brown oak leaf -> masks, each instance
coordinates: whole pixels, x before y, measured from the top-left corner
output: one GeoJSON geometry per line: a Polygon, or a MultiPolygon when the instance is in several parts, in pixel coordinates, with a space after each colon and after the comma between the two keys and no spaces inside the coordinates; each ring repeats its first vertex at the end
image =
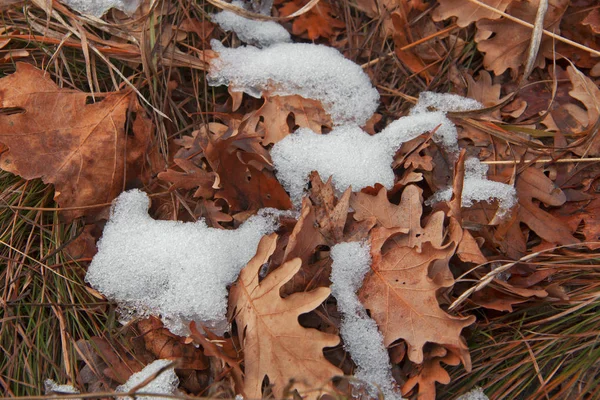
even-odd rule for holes
{"type": "MultiPolygon", "coordinates": [[[[482,19],[477,22],[478,32],[476,38],[478,49],[484,53],[484,65],[486,69],[491,70],[498,76],[508,69],[511,69],[514,77],[518,72],[519,67],[526,62],[528,55],[528,49],[531,38],[531,28],[523,26],[505,18],[496,20],[482,19]],[[492,34],[496,35],[490,38],[492,34]]],[[[533,23],[538,10],[539,0],[515,0],[509,5],[507,13],[526,22],[533,23]]],[[[544,29],[560,34],[559,24],[568,4],[568,0],[550,0],[544,21],[544,29]]],[[[543,68],[545,64],[545,55],[552,55],[553,39],[545,36],[542,40],[535,64],[535,66],[543,68]]]]}
{"type": "Polygon", "coordinates": [[[143,338],[147,350],[159,359],[178,360],[178,368],[200,370],[208,369],[209,363],[202,350],[197,348],[192,344],[185,343],[185,338],[174,335],[169,330],[165,328],[160,320],[154,317],[138,321],[137,325],[143,338]]]}
{"type": "Polygon", "coordinates": [[[306,99],[297,95],[290,96],[267,96],[262,107],[251,114],[251,118],[255,120],[257,125],[257,131],[263,131],[262,145],[267,145],[277,143],[296,129],[296,127],[308,128],[317,133],[322,133],[322,128],[325,127],[331,128],[332,122],[329,116],[324,110],[320,102],[310,99],[306,99]]]}
{"type": "MultiPolygon", "coordinates": [[[[46,183],[55,184],[55,199],[61,207],[79,207],[97,204],[109,203],[123,190],[127,169],[133,167],[127,163],[127,153],[143,154],[147,145],[146,138],[129,137],[125,130],[128,109],[136,104],[135,96],[129,90],[108,94],[100,101],[90,104],[86,104],[90,94],[76,90],[60,88],[42,71],[29,64],[17,63],[17,72],[0,80],[0,109],[11,110],[11,112],[0,115],[0,141],[9,149],[0,155],[0,168],[28,179],[40,178],[46,183]]],[[[65,211],[61,214],[66,220],[96,213],[99,209],[91,207],[65,211]]],[[[134,157],[134,162],[139,162],[139,157],[134,157]]]]}
{"type": "Polygon", "coordinates": [[[448,384],[451,380],[450,376],[446,370],[441,366],[442,361],[445,365],[457,366],[460,362],[460,358],[452,352],[441,346],[435,345],[422,364],[417,367],[418,373],[408,379],[402,387],[402,394],[406,395],[418,385],[418,396],[419,400],[435,400],[436,396],[436,382],[443,384],[448,384]]]}
{"type": "MultiPolygon", "coordinates": [[[[438,0],[439,5],[434,11],[432,16],[435,21],[439,21],[453,17],[456,17],[456,24],[461,27],[465,27],[472,23],[480,20],[486,18],[491,20],[500,18],[501,15],[471,2],[460,0],[438,0]]],[[[508,6],[513,0],[482,0],[483,3],[500,11],[504,12],[508,6]]]]}
{"type": "Polygon", "coordinates": [[[214,186],[216,179],[216,174],[214,173],[208,172],[200,168],[193,162],[189,160],[181,158],[175,158],[174,163],[184,171],[180,172],[172,169],[169,169],[158,174],[158,179],[171,183],[169,190],[182,189],[186,189],[187,190],[197,188],[192,197],[196,197],[211,198],[214,192],[214,186]]]}
{"type": "MultiPolygon", "coordinates": [[[[295,18],[292,24],[292,33],[297,36],[306,37],[311,40],[315,40],[321,37],[328,39],[334,36],[342,28],[346,26],[344,22],[336,18],[335,12],[332,7],[327,1],[324,0],[319,2],[307,12],[295,18]]],[[[309,2],[307,0],[292,0],[286,2],[279,10],[280,14],[284,17],[292,14],[300,9],[309,2]]]]}
{"type": "Polygon", "coordinates": [[[398,339],[404,339],[407,343],[409,360],[418,363],[423,363],[423,346],[428,342],[437,344],[457,350],[465,367],[470,369],[470,360],[467,346],[460,334],[462,329],[474,322],[474,317],[454,317],[444,312],[439,306],[436,295],[439,288],[453,286],[454,281],[448,267],[448,260],[453,255],[462,236],[462,230],[452,218],[449,230],[450,241],[444,244],[443,211],[434,213],[425,226],[421,227],[422,203],[421,190],[413,185],[405,188],[399,205],[390,204],[383,188],[376,197],[358,193],[351,206],[357,211],[355,218],[375,217],[382,223],[371,231],[371,242],[372,270],[366,277],[358,295],[377,323],[384,337],[384,344],[388,346],[398,339]]]}
{"type": "Polygon", "coordinates": [[[314,400],[325,392],[334,393],[331,378],[343,374],[341,370],[329,363],[323,355],[323,348],[335,346],[339,343],[339,337],[316,330],[302,327],[298,321],[299,315],[314,310],[330,295],[330,289],[322,287],[309,292],[293,294],[285,298],[280,297],[280,288],[293,277],[300,268],[301,262],[298,258],[284,263],[259,282],[259,271],[275,250],[278,235],[272,234],[263,238],[259,244],[255,257],[248,263],[231,289],[229,298],[230,318],[235,319],[238,329],[239,340],[243,347],[245,371],[244,380],[244,396],[250,398],[262,398],[262,381],[268,376],[275,398],[283,398],[285,391],[297,390],[301,395],[314,400]]]}

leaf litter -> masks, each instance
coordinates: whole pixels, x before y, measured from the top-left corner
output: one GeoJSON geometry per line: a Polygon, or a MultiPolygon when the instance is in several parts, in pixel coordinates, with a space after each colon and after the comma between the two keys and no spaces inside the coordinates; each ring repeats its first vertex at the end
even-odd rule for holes
{"type": "MultiPolygon", "coordinates": [[[[452,380],[444,365],[472,370],[466,338],[477,306],[506,313],[532,301],[551,302],[568,299],[565,288],[550,281],[561,267],[538,270],[534,264],[516,263],[508,270],[495,261],[507,257],[525,260],[528,252],[599,239],[587,216],[595,206],[593,169],[537,162],[540,157],[596,156],[597,88],[593,79],[577,68],[592,68],[589,59],[579,58],[565,68],[570,87],[544,97],[532,98],[526,90],[510,93],[506,69],[516,76],[526,61],[518,48],[528,45],[529,29],[473,4],[441,0],[432,17],[440,21],[454,16],[459,27],[475,23],[475,40],[487,69],[476,82],[467,70],[450,69],[449,78],[462,96],[421,91],[409,113],[390,113],[374,128],[390,101],[373,86],[374,74],[349,60],[357,60],[337,37],[347,26],[338,23],[339,9],[324,0],[284,25],[248,19],[226,10],[210,18],[249,46],[227,47],[214,39],[203,60],[210,85],[227,85],[234,97],[189,136],[176,135],[162,161],[151,143],[155,128],[130,91],[121,90],[90,100],[88,93],[58,87],[49,76],[27,64],[17,64],[17,72],[1,80],[4,134],[0,134],[1,167],[27,179],[40,178],[56,187],[55,197],[67,219],[82,217],[103,219],[97,208],[118,196],[86,279],[107,298],[118,302],[123,318],[154,316],[135,324],[142,334],[143,364],[111,353],[106,342],[93,341],[110,363],[96,361],[91,348],[82,351],[87,368],[107,364],[122,372],[116,375],[103,366],[105,387],[120,390],[112,383],[137,379],[127,390],[149,377],[169,381],[156,391],[173,396],[177,387],[197,394],[212,387],[202,377],[232,382],[232,395],[316,398],[345,390],[335,377],[354,374],[349,393],[358,396],[446,398],[438,389],[452,380]],[[446,307],[470,285],[464,275],[485,284],[457,314],[446,307]],[[561,156],[528,134],[545,129],[555,130],[553,147],[563,146],[561,156]],[[289,28],[295,37],[321,38],[333,46],[290,42],[289,28]],[[144,377],[136,373],[154,358],[164,359],[144,377]],[[176,360],[179,370],[152,376],[170,361],[176,360]],[[83,112],[94,127],[87,132],[73,111],[83,112]],[[568,117],[575,129],[563,136],[561,117],[568,117]],[[58,108],[63,117],[57,125],[45,116],[58,108]],[[123,190],[140,185],[153,197],[152,208],[143,192],[123,190]],[[508,49],[501,33],[513,30],[508,49]],[[264,211],[265,206],[283,210],[295,208],[296,212],[264,211]],[[43,129],[29,132],[32,120],[43,129]],[[186,221],[160,221],[149,215],[186,221]],[[112,149],[112,158],[95,153],[112,149]],[[54,155],[58,161],[71,160],[54,168],[54,155]],[[519,167],[504,162],[529,162],[519,167]],[[49,159],[30,157],[41,152],[49,159]],[[86,148],[93,138],[93,152],[86,148]]],[[[400,41],[398,23],[427,8],[415,1],[402,7],[378,1],[375,8],[361,1],[360,10],[383,21],[378,39],[394,35],[397,58],[418,78],[430,84],[440,69],[424,62],[429,56],[422,43],[413,53],[418,64],[401,53],[434,22],[426,18],[423,26],[402,28],[400,41]]],[[[544,27],[560,33],[573,8],[565,3],[551,2],[544,27]]],[[[535,1],[503,1],[492,6],[530,22],[538,7],[535,1]]],[[[535,61],[539,72],[552,55],[546,37],[535,61]]],[[[458,37],[441,33],[428,50],[440,51],[458,37]]],[[[304,1],[277,2],[280,11],[287,15],[303,7],[304,1]]],[[[113,3],[100,10],[77,10],[100,18],[113,3]]],[[[460,398],[487,398],[478,388],[460,398]]],[[[77,383],[91,389],[95,384],[89,377],[77,383]]],[[[269,8],[236,2],[239,9],[269,8]]],[[[592,14],[580,26],[594,29],[592,14]]],[[[174,77],[170,87],[178,88],[180,77],[174,77]]],[[[358,57],[374,53],[363,47],[358,57]]],[[[384,66],[387,55],[374,60],[384,66]]],[[[121,18],[117,11],[103,18],[121,18]]]]}

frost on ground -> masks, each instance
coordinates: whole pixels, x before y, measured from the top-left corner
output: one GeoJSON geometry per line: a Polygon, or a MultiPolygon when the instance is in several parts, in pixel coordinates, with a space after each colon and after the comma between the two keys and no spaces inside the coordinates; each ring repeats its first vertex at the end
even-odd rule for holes
{"type": "MultiPolygon", "coordinates": [[[[116,392],[124,393],[128,392],[149,378],[154,378],[147,384],[135,392],[143,395],[143,393],[150,394],[174,395],[178,392],[179,380],[173,368],[169,368],[161,372],[158,376],[154,377],[160,370],[169,365],[173,361],[165,360],[156,360],[140,371],[130,376],[126,383],[116,388],[116,392]]],[[[140,400],[165,400],[169,399],[168,397],[150,396],[136,396],[135,399],[140,400]]],[[[123,397],[126,399],[132,399],[132,397],[123,397]]]]}
{"type": "Polygon", "coordinates": [[[81,392],[72,385],[61,385],[51,379],[47,379],[44,383],[45,393],[48,394],[78,394],[81,392]]]}
{"type": "Polygon", "coordinates": [[[463,112],[481,109],[484,106],[476,100],[449,93],[420,92],[418,101],[411,111],[411,114],[419,114],[431,111],[452,112],[463,112]]]}
{"type": "Polygon", "coordinates": [[[208,77],[209,85],[229,85],[232,91],[242,91],[254,97],[260,97],[264,91],[274,95],[299,95],[303,97],[320,101],[336,125],[352,124],[364,125],[375,111],[378,105],[379,95],[360,66],[347,59],[335,49],[327,46],[301,43],[283,43],[275,44],[262,50],[251,46],[232,48],[226,48],[219,42],[214,39],[211,43],[212,49],[220,55],[211,61],[208,77]]]}
{"type": "Polygon", "coordinates": [[[340,333],[344,341],[346,349],[357,366],[354,377],[366,383],[369,395],[376,399],[381,392],[387,400],[398,400],[403,398],[394,389],[394,382],[391,372],[391,365],[387,350],[383,343],[383,335],[379,332],[376,322],[368,316],[356,293],[361,287],[365,274],[369,271],[371,262],[369,244],[354,242],[336,244],[331,250],[331,256],[333,260],[331,276],[331,291],[337,302],[338,309],[342,315],[340,333]]]}
{"type": "MultiPolygon", "coordinates": [[[[273,21],[261,21],[249,19],[230,11],[225,10],[216,14],[212,15],[212,21],[216,23],[225,31],[234,31],[240,40],[246,43],[256,45],[260,47],[266,47],[276,43],[290,42],[291,38],[289,32],[281,25],[273,21]]],[[[244,9],[244,3],[239,1],[235,1],[230,4],[244,9]]]]}
{"type": "Polygon", "coordinates": [[[140,4],[141,0],[59,0],[64,4],[84,15],[89,15],[100,18],[107,11],[112,8],[116,8],[128,14],[132,14],[136,11],[140,4]]]}
{"type": "Polygon", "coordinates": [[[236,230],[209,229],[202,219],[194,223],[154,220],[147,213],[149,200],[144,192],[133,190],[121,194],[116,201],[109,221],[98,244],[98,252],[91,263],[85,278],[91,285],[109,298],[118,302],[121,307],[132,315],[160,315],[166,327],[176,334],[183,335],[188,332],[188,324],[192,321],[201,322],[222,333],[226,327],[227,290],[226,286],[234,281],[243,267],[254,255],[261,237],[274,231],[277,227],[276,210],[263,211],[256,216],[251,217],[236,230]]]}
{"type": "Polygon", "coordinates": [[[455,399],[458,400],[489,400],[489,399],[485,394],[482,388],[478,387],[463,395],[455,399]]]}
{"type": "MultiPolygon", "coordinates": [[[[461,200],[464,207],[471,207],[475,201],[483,201],[490,202],[495,198],[498,202],[498,217],[502,217],[508,214],[511,209],[515,206],[517,201],[516,192],[515,187],[499,182],[491,181],[487,179],[488,166],[481,163],[477,158],[470,158],[465,161],[465,174],[463,190],[461,200]]],[[[436,192],[431,198],[426,201],[427,205],[442,201],[449,201],[452,196],[452,186],[443,190],[436,192]]]]}

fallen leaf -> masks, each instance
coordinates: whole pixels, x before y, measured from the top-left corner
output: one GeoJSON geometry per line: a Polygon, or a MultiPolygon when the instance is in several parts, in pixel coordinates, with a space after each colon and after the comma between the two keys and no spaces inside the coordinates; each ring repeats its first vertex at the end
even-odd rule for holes
{"type": "Polygon", "coordinates": [[[184,189],[188,190],[197,188],[193,195],[195,197],[211,198],[215,191],[213,187],[215,183],[216,177],[215,173],[208,172],[200,168],[193,162],[189,160],[180,158],[175,158],[174,163],[184,171],[181,172],[171,169],[165,171],[158,174],[158,179],[171,183],[170,191],[178,189],[184,189]]]}
{"type": "Polygon", "coordinates": [[[312,329],[303,328],[298,321],[299,315],[314,310],[330,295],[330,289],[321,287],[310,292],[293,294],[282,299],[278,290],[300,269],[301,262],[298,258],[284,263],[259,282],[259,270],[275,250],[277,236],[273,234],[263,238],[259,244],[256,255],[241,272],[238,279],[231,289],[229,298],[230,316],[237,323],[239,339],[243,347],[245,371],[244,382],[244,396],[250,398],[262,398],[262,381],[268,376],[275,398],[282,398],[286,389],[295,390],[310,399],[318,399],[323,392],[334,393],[331,378],[344,373],[328,362],[323,355],[323,348],[336,346],[339,342],[339,337],[312,329]]]}
{"type": "Polygon", "coordinates": [[[165,328],[160,320],[154,317],[138,321],[137,325],[141,336],[143,337],[146,349],[159,359],[176,360],[179,362],[178,367],[183,369],[204,370],[208,368],[208,360],[203,353],[201,349],[196,348],[193,344],[185,344],[185,338],[174,335],[169,330],[165,328]]]}
{"type": "MultiPolygon", "coordinates": [[[[134,144],[125,131],[127,111],[136,99],[131,92],[125,91],[109,94],[101,101],[86,105],[89,94],[76,90],[59,88],[44,72],[28,64],[17,63],[17,72],[0,80],[0,108],[15,109],[15,113],[0,115],[0,140],[9,150],[0,155],[0,168],[28,179],[42,178],[43,182],[55,184],[55,199],[61,207],[83,207],[97,204],[110,203],[124,188],[127,165],[125,156],[127,152],[144,152],[147,144],[134,144]]],[[[60,214],[67,220],[85,215],[97,213],[100,209],[91,207],[64,211],[60,214]]]]}
{"type": "MultiPolygon", "coordinates": [[[[499,19],[501,15],[471,2],[460,0],[438,0],[439,5],[433,12],[432,17],[434,21],[441,21],[452,17],[456,17],[456,24],[460,27],[465,27],[472,23],[485,18],[491,20],[499,19]]],[[[481,2],[499,11],[504,12],[508,6],[513,0],[482,0],[481,2]]]]}
{"type": "MultiPolygon", "coordinates": [[[[477,22],[478,33],[476,37],[477,47],[484,55],[484,65],[486,69],[491,70],[498,76],[508,69],[511,69],[515,77],[520,67],[525,64],[528,56],[528,49],[531,38],[531,28],[523,26],[503,17],[497,20],[482,19],[477,22]]],[[[515,17],[530,23],[534,22],[540,0],[515,0],[509,5],[507,13],[515,17]]],[[[544,21],[544,28],[556,34],[560,33],[559,24],[568,4],[568,0],[550,0],[544,21]]],[[[542,40],[534,66],[542,68],[545,64],[545,55],[552,56],[553,42],[552,38],[545,36],[542,40]]]]}
{"type": "MultiPolygon", "coordinates": [[[[218,174],[222,189],[216,192],[215,197],[224,199],[230,204],[230,210],[234,212],[254,210],[267,207],[282,209],[290,209],[292,206],[290,198],[272,172],[262,167],[261,163],[244,162],[242,158],[244,154],[253,154],[242,151],[239,146],[245,146],[247,150],[251,144],[245,143],[235,136],[227,139],[219,139],[206,143],[203,149],[207,160],[214,172],[218,174]]],[[[258,138],[255,138],[255,144],[259,146],[258,138]]]]}
{"type": "Polygon", "coordinates": [[[451,379],[449,374],[441,365],[442,362],[447,365],[456,366],[460,364],[460,358],[452,352],[440,346],[436,346],[431,354],[422,364],[417,367],[418,373],[408,379],[402,387],[402,392],[405,396],[418,385],[418,396],[419,400],[436,400],[436,382],[444,385],[450,383],[451,379]]]}
{"type": "Polygon", "coordinates": [[[307,128],[317,133],[321,133],[324,126],[328,128],[332,128],[332,122],[329,116],[324,110],[320,102],[310,99],[306,99],[297,95],[290,96],[266,96],[265,101],[262,107],[256,111],[252,113],[250,118],[255,119],[258,126],[257,131],[264,130],[264,136],[261,142],[264,146],[278,142],[291,133],[296,130],[296,127],[307,128]]]}
{"type": "Polygon", "coordinates": [[[215,228],[222,228],[219,222],[231,222],[233,219],[233,217],[226,213],[222,212],[222,207],[218,205],[216,201],[208,200],[202,200],[197,203],[194,213],[198,218],[204,218],[209,226],[215,228]]]}
{"type": "Polygon", "coordinates": [[[470,360],[467,346],[460,334],[462,329],[474,322],[474,317],[461,318],[449,315],[440,308],[436,294],[440,288],[452,286],[453,279],[448,268],[448,260],[454,253],[463,233],[455,221],[451,226],[450,241],[444,245],[444,216],[442,211],[434,213],[425,226],[421,226],[422,204],[421,190],[412,185],[405,188],[399,205],[390,204],[383,188],[376,197],[357,192],[350,205],[356,210],[355,218],[376,217],[379,225],[371,231],[371,242],[372,270],[366,277],[358,295],[377,323],[384,337],[384,344],[388,346],[400,338],[407,342],[409,360],[418,363],[423,363],[423,346],[428,342],[457,349],[466,368],[470,369],[470,360]]]}
{"type": "MultiPolygon", "coordinates": [[[[315,40],[321,37],[328,39],[333,37],[342,28],[346,26],[344,22],[336,18],[335,12],[330,4],[326,1],[322,0],[307,12],[293,19],[292,26],[292,33],[297,36],[305,37],[311,40],[315,40]]],[[[286,2],[279,10],[282,17],[290,15],[297,11],[307,4],[309,0],[292,0],[286,2]]]]}

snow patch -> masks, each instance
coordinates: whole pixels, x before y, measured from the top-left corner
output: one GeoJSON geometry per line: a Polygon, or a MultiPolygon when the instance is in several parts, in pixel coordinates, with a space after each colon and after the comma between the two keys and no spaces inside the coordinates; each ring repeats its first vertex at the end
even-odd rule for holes
{"type": "Polygon", "coordinates": [[[213,86],[229,85],[231,90],[244,92],[258,98],[265,92],[274,95],[299,95],[303,97],[320,101],[336,125],[352,124],[364,125],[376,110],[379,99],[379,93],[372,85],[369,78],[360,66],[347,59],[335,49],[327,46],[301,43],[278,43],[261,50],[251,46],[232,48],[225,48],[218,40],[212,40],[211,47],[219,56],[211,61],[208,77],[209,84],[213,86]]]}
{"type": "MultiPolygon", "coordinates": [[[[169,368],[162,372],[142,388],[135,392],[137,393],[175,395],[179,384],[179,380],[173,368],[169,368]]],[[[143,382],[151,377],[163,368],[172,363],[172,361],[159,359],[148,365],[140,371],[130,376],[126,383],[116,388],[116,392],[124,393],[128,392],[143,382]]],[[[136,396],[135,399],[140,400],[168,400],[168,397],[148,396],[136,396]]],[[[134,399],[131,397],[120,397],[127,399],[134,399]]]]}
{"type": "Polygon", "coordinates": [[[469,392],[457,398],[456,400],[489,400],[489,399],[485,394],[482,388],[480,387],[476,387],[478,388],[475,388],[469,392]]]}
{"type": "MultiPolygon", "coordinates": [[[[499,204],[498,217],[503,218],[517,203],[516,191],[514,187],[500,182],[491,181],[487,179],[488,166],[482,163],[477,158],[470,158],[465,161],[465,174],[463,190],[461,199],[463,208],[472,206],[474,202],[479,201],[492,202],[495,198],[499,204]]],[[[429,205],[442,201],[449,201],[452,196],[452,187],[438,191],[425,202],[429,205]]]]}
{"type": "Polygon", "coordinates": [[[449,93],[421,92],[417,103],[411,111],[411,114],[418,114],[431,111],[454,112],[463,112],[481,109],[484,107],[481,103],[476,100],[449,93]]]}
{"type": "MultiPolygon", "coordinates": [[[[212,15],[212,21],[216,23],[225,31],[234,31],[240,40],[246,43],[257,45],[260,47],[266,47],[276,43],[286,42],[290,42],[291,38],[289,32],[281,25],[273,21],[259,21],[246,18],[231,11],[225,10],[216,14],[212,15]]],[[[235,1],[231,4],[243,9],[245,8],[245,4],[239,1],[235,1]]]]}
{"type": "Polygon", "coordinates": [[[62,385],[58,383],[51,379],[47,379],[44,383],[45,394],[78,394],[81,392],[72,385],[62,385]]]}
{"type": "Polygon", "coordinates": [[[175,334],[184,335],[188,333],[188,326],[191,321],[202,322],[221,334],[227,327],[226,313],[227,305],[227,286],[235,280],[243,267],[254,255],[258,244],[262,236],[273,232],[277,227],[276,216],[282,213],[277,210],[265,209],[249,219],[236,230],[226,230],[209,228],[202,219],[194,223],[154,220],[148,214],[149,199],[146,194],[138,190],[131,190],[120,195],[117,199],[98,245],[98,252],[93,259],[86,275],[86,281],[110,299],[115,300],[131,316],[161,315],[164,325],[175,334]]]}
{"type": "Polygon", "coordinates": [[[369,135],[356,125],[347,125],[336,128],[326,135],[319,135],[306,128],[299,129],[276,144],[271,151],[271,156],[275,166],[277,178],[288,192],[294,204],[299,206],[311,171],[318,171],[321,177],[325,179],[332,177],[332,184],[340,192],[351,186],[354,192],[379,183],[388,189],[394,186],[394,175],[391,165],[395,154],[402,144],[424,133],[437,129],[434,138],[452,153],[458,152],[456,127],[440,112],[413,115],[401,118],[391,123],[378,135],[369,135]]]}
{"type": "Polygon", "coordinates": [[[331,291],[337,302],[338,309],[342,315],[340,333],[344,341],[346,349],[357,366],[354,376],[367,384],[369,395],[377,399],[380,392],[387,400],[403,399],[394,388],[395,384],[391,372],[391,365],[388,353],[383,343],[383,335],[379,332],[376,322],[368,316],[356,293],[362,285],[365,274],[369,271],[371,262],[369,245],[365,243],[350,242],[334,245],[331,250],[331,256],[333,260],[331,276],[331,291]]]}
{"type": "Polygon", "coordinates": [[[59,0],[64,4],[84,15],[89,15],[100,18],[111,8],[116,8],[130,15],[136,11],[142,0],[59,0]]]}

